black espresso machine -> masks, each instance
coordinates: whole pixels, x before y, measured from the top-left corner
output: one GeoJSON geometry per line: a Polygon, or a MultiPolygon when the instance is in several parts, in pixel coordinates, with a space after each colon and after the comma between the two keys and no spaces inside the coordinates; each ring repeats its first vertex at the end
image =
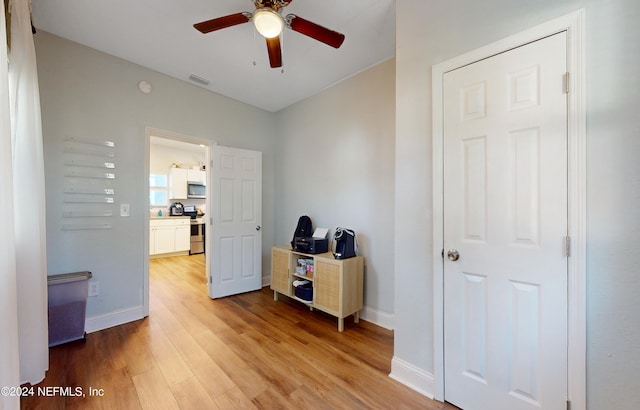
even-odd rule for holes
{"type": "Polygon", "coordinates": [[[179,202],[175,202],[170,205],[169,210],[169,215],[172,216],[183,216],[184,214],[184,206],[183,204],[179,202]]]}
{"type": "Polygon", "coordinates": [[[335,244],[333,254],[335,259],[343,259],[350,258],[356,256],[357,244],[355,231],[349,229],[337,227],[334,235],[334,240],[335,244]]]}

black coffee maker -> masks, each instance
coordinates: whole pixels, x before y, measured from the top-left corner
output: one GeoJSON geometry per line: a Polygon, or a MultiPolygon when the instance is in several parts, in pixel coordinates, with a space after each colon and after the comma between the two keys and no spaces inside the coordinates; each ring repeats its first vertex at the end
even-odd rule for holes
{"type": "Polygon", "coordinates": [[[350,229],[343,228],[337,227],[334,235],[334,239],[335,243],[334,250],[333,254],[335,259],[344,259],[356,256],[357,244],[356,239],[356,235],[354,231],[350,229]]]}

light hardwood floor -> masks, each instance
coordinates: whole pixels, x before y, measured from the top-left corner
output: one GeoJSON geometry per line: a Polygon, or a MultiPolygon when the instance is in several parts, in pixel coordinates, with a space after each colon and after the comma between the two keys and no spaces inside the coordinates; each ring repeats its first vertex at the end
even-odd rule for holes
{"type": "Polygon", "coordinates": [[[388,377],[393,350],[393,333],[363,320],[356,324],[351,317],[345,320],[345,332],[336,331],[336,319],[321,312],[309,310],[301,304],[281,296],[277,303],[268,287],[258,291],[216,300],[207,298],[203,255],[155,259],[150,262],[150,316],[145,319],[87,335],[87,342],[75,342],[50,349],[50,368],[44,381],[37,386],[81,387],[86,397],[63,397],[59,395],[23,398],[20,405],[24,409],[269,409],[407,409],[450,410],[456,407],[428,399],[388,377]],[[94,389],[103,395],[90,396],[90,388],[94,389]]]}

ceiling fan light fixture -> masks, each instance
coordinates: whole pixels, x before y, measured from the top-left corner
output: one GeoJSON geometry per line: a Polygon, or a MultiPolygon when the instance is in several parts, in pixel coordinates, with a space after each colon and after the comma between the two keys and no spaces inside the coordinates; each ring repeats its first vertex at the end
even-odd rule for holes
{"type": "Polygon", "coordinates": [[[273,38],[279,36],[284,27],[284,22],[281,16],[273,10],[269,8],[262,8],[254,11],[252,19],[256,29],[264,38],[273,38]]]}

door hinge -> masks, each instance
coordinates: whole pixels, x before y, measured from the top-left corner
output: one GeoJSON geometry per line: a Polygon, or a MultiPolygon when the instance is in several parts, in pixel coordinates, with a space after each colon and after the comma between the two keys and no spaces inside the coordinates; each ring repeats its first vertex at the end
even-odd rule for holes
{"type": "Polygon", "coordinates": [[[566,410],[571,410],[571,403],[568,399],[566,402],[566,410]]]}
{"type": "Polygon", "coordinates": [[[570,236],[566,236],[565,239],[565,252],[567,257],[570,257],[571,255],[571,238],[570,236]]]}
{"type": "Polygon", "coordinates": [[[209,276],[209,283],[212,284],[212,276],[209,276]]]}
{"type": "Polygon", "coordinates": [[[570,73],[568,72],[567,71],[564,75],[564,81],[563,79],[564,85],[564,93],[568,94],[570,90],[570,73]]]}

